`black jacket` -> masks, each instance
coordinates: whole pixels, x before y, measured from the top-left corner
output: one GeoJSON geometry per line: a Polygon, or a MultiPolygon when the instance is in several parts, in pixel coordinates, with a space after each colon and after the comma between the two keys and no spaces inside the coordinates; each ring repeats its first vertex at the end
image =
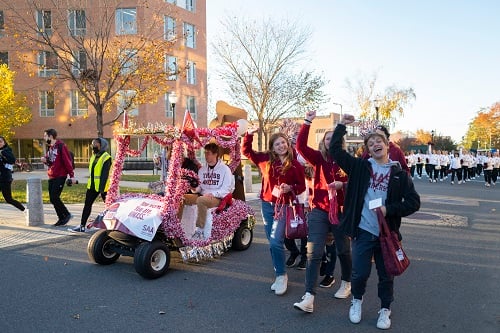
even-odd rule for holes
{"type": "Polygon", "coordinates": [[[7,145],[6,145],[1,149],[0,150],[0,182],[9,182],[13,180],[12,175],[12,169],[11,169],[15,163],[16,159],[14,155],[13,154],[12,149],[7,145]],[[6,166],[6,165],[10,165],[10,168],[6,166]]]}
{"type": "MultiPolygon", "coordinates": [[[[353,157],[342,148],[342,139],[346,132],[346,127],[340,123],[335,129],[330,143],[329,152],[338,165],[348,174],[348,183],[345,195],[344,206],[344,213],[340,218],[340,227],[349,237],[356,237],[358,232],[358,228],[361,218],[361,214],[364,202],[364,198],[369,186],[371,174],[371,163],[367,160],[353,157]]],[[[391,167],[391,173],[388,186],[387,198],[384,204],[386,207],[386,220],[390,229],[398,233],[400,240],[402,239],[399,229],[401,224],[401,218],[409,215],[419,210],[420,206],[420,198],[408,173],[401,169],[400,165],[395,165],[391,167]]]]}

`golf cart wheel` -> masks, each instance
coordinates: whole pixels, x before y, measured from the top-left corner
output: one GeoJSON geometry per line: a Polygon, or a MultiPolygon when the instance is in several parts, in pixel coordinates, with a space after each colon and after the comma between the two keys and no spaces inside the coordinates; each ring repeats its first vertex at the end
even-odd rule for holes
{"type": "Polygon", "coordinates": [[[88,243],[87,250],[88,255],[90,260],[98,264],[104,265],[108,265],[114,263],[120,256],[120,254],[113,251],[111,246],[115,241],[109,237],[106,230],[99,230],[91,237],[88,243]]]}
{"type": "Polygon", "coordinates": [[[170,264],[170,250],[167,245],[160,241],[156,241],[150,242],[146,242],[142,243],[136,248],[134,256],[134,265],[136,272],[145,278],[150,279],[159,278],[165,274],[170,264]]]}
{"type": "Polygon", "coordinates": [[[235,231],[234,236],[232,242],[232,248],[236,250],[241,251],[245,250],[249,248],[252,242],[253,238],[253,230],[252,230],[245,224],[243,224],[235,231]]]}

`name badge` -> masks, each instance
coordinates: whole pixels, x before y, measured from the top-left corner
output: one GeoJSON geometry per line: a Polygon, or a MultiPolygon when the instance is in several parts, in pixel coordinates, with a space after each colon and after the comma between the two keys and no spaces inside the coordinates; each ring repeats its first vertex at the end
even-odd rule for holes
{"type": "Polygon", "coordinates": [[[379,198],[369,201],[369,208],[370,210],[375,209],[382,206],[382,198],[379,198]]]}

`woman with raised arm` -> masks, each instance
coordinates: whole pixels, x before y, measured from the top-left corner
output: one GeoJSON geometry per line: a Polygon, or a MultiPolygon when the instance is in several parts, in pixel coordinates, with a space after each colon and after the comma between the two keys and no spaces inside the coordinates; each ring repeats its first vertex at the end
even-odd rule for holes
{"type": "Polygon", "coordinates": [[[349,320],[355,324],[361,322],[363,297],[372,266],[372,258],[374,258],[378,275],[378,293],[381,303],[377,324],[378,329],[388,329],[391,325],[391,310],[390,306],[394,298],[393,287],[395,278],[386,272],[379,239],[379,224],[377,213],[378,208],[384,216],[389,228],[398,233],[400,241],[402,237],[399,231],[402,217],[410,215],[420,208],[420,198],[408,173],[401,168],[400,164],[389,159],[388,149],[389,143],[386,136],[375,131],[368,133],[364,138],[364,144],[370,156],[367,160],[353,157],[344,150],[342,144],[343,138],[346,133],[346,125],[354,122],[354,116],[344,114],[340,123],[336,126],[330,144],[329,152],[333,158],[348,175],[348,183],[345,195],[344,213],[340,218],[340,227],[346,234],[352,238],[352,266],[351,289],[353,297],[349,313],[349,320]]]}
{"type": "Polygon", "coordinates": [[[255,128],[250,128],[244,138],[242,148],[242,153],[254,163],[259,168],[262,178],[262,185],[260,194],[261,204],[261,210],[264,222],[266,236],[270,244],[271,256],[275,273],[275,282],[270,286],[276,295],[282,295],[287,291],[288,277],[286,272],[284,238],[285,240],[285,214],[281,212],[283,208],[281,204],[277,204],[278,198],[282,197],[286,203],[291,201],[295,195],[299,195],[305,191],[305,176],[303,166],[295,159],[289,142],[289,138],[283,133],[275,133],[271,135],[268,145],[268,151],[264,152],[257,152],[252,149],[253,138],[253,134],[259,129],[255,128]]]}
{"type": "MultiPolygon", "coordinates": [[[[294,307],[306,312],[313,312],[313,306],[319,272],[328,234],[332,231],[335,241],[332,254],[334,261],[337,254],[341,263],[342,280],[339,290],[335,293],[335,298],[346,298],[350,296],[351,263],[350,240],[336,225],[332,225],[329,220],[330,203],[329,192],[334,189],[336,191],[339,212],[343,207],[343,189],[348,177],[328,153],[332,131],[327,131],[324,135],[318,151],[307,146],[307,141],[311,124],[316,116],[316,111],[308,111],[305,116],[304,123],[300,130],[297,141],[297,150],[314,169],[313,191],[311,201],[311,210],[307,217],[309,229],[307,251],[307,260],[305,284],[305,293],[301,302],[295,303],[294,307]]],[[[331,286],[334,280],[333,275],[326,274],[321,286],[331,286]]]]}

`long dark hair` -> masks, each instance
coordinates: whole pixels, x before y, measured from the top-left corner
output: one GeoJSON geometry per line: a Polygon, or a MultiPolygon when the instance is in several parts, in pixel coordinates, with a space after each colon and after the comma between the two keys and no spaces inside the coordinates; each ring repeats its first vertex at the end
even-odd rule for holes
{"type": "Polygon", "coordinates": [[[3,145],[2,149],[8,147],[9,147],[8,143],[4,136],[0,136],[0,139],[3,140],[4,144],[4,147],[3,145]]]}

